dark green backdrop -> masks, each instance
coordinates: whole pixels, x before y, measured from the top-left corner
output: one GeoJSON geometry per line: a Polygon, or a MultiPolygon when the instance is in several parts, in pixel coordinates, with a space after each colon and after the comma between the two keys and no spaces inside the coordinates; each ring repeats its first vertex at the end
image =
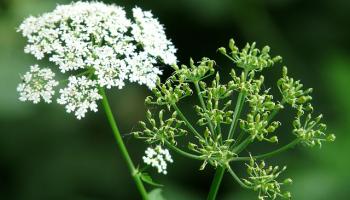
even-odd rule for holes
{"type": "MultiPolygon", "coordinates": [[[[329,130],[337,135],[336,143],[325,144],[323,148],[308,149],[300,147],[269,161],[273,163],[288,164],[286,175],[293,178],[294,184],[289,187],[296,200],[327,200],[331,199],[344,200],[350,199],[349,181],[350,125],[350,46],[350,1],[344,0],[308,0],[167,0],[117,1],[113,3],[124,6],[129,10],[135,5],[151,10],[166,27],[168,35],[176,45],[180,62],[187,62],[190,56],[196,59],[206,56],[217,60],[223,73],[230,68],[216,51],[217,47],[226,45],[229,38],[233,36],[240,46],[247,41],[257,41],[259,46],[270,44],[273,53],[282,55],[291,75],[302,79],[306,86],[315,88],[314,103],[318,110],[325,114],[325,119],[329,125],[329,130]]],[[[0,0],[0,199],[9,200],[73,199],[80,200],[138,199],[135,188],[128,174],[127,168],[120,156],[105,118],[102,112],[97,114],[89,113],[86,118],[80,121],[65,112],[62,106],[55,105],[20,103],[17,99],[16,86],[19,81],[19,75],[27,70],[28,66],[35,63],[34,57],[23,53],[24,39],[16,32],[16,28],[25,17],[51,11],[57,3],[61,4],[69,2],[64,0],[0,0]]],[[[174,155],[175,164],[169,166],[169,174],[165,176],[155,175],[155,179],[165,184],[165,195],[171,200],[204,199],[214,172],[209,169],[198,171],[200,163],[174,155]]],[[[116,90],[110,92],[112,105],[128,147],[135,162],[141,162],[141,157],[146,146],[128,135],[135,127],[137,121],[143,119],[145,110],[143,99],[148,93],[145,87],[131,85],[120,91],[116,90]]],[[[220,191],[219,199],[229,199],[250,200],[256,198],[256,194],[242,189],[227,176],[220,191]]],[[[280,73],[278,67],[265,74],[270,86],[280,73]]],[[[279,130],[281,135],[289,134],[288,130],[279,130]]],[[[165,69],[165,76],[171,71],[165,69]]]]}

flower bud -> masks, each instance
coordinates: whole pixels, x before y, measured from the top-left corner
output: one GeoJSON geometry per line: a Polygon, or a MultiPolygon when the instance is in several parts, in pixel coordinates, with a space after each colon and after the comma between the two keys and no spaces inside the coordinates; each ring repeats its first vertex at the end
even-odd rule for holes
{"type": "Polygon", "coordinates": [[[289,179],[285,179],[283,183],[286,184],[291,184],[293,182],[292,179],[288,178],[289,179]]]}
{"type": "Polygon", "coordinates": [[[197,145],[190,142],[188,144],[188,148],[191,150],[196,150],[194,149],[198,146],[197,145]]]}
{"type": "Polygon", "coordinates": [[[331,142],[335,141],[336,137],[334,134],[330,134],[329,136],[328,134],[327,141],[331,142]]]}
{"type": "Polygon", "coordinates": [[[220,47],[218,50],[218,52],[223,53],[221,54],[226,54],[226,49],[224,47],[220,47]]]}
{"type": "Polygon", "coordinates": [[[232,52],[235,48],[235,41],[231,38],[229,41],[229,47],[231,50],[232,52]]]}
{"type": "Polygon", "coordinates": [[[274,143],[278,143],[278,137],[276,136],[274,136],[269,139],[270,141],[270,142],[274,143]]]}

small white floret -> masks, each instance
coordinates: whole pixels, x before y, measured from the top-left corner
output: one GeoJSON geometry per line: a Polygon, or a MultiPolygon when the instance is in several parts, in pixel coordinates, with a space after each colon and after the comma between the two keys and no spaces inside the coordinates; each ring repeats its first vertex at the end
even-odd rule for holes
{"type": "Polygon", "coordinates": [[[54,80],[55,74],[50,70],[52,69],[46,68],[41,69],[37,66],[39,65],[34,65],[30,67],[30,71],[26,72],[22,77],[22,81],[23,82],[18,85],[17,90],[18,91],[20,95],[19,99],[22,101],[31,101],[36,104],[37,103],[39,103],[43,98],[43,101],[47,103],[51,103],[52,101],[52,97],[55,93],[54,88],[58,85],[58,81],[54,80]]]}
{"type": "Polygon", "coordinates": [[[147,155],[143,156],[143,160],[146,164],[156,168],[159,174],[160,173],[167,174],[167,162],[172,163],[173,161],[173,160],[168,150],[167,149],[163,149],[160,145],[158,145],[154,148],[150,148],[152,147],[147,148],[145,152],[145,154],[147,155]]]}
{"type": "Polygon", "coordinates": [[[97,112],[97,105],[96,101],[102,99],[102,96],[98,93],[97,84],[95,80],[91,80],[84,76],[80,77],[70,76],[68,82],[69,80],[68,84],[66,88],[60,89],[59,93],[61,94],[57,101],[60,104],[66,105],[65,106],[67,113],[74,112],[78,120],[82,118],[85,117],[85,113],[89,110],[97,112]]]}

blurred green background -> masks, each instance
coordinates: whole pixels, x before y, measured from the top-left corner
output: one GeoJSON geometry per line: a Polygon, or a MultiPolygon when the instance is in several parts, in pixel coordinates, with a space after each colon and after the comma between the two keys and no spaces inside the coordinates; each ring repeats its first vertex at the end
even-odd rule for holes
{"type": "MultiPolygon", "coordinates": [[[[267,44],[272,47],[272,53],[282,55],[291,75],[300,78],[307,87],[315,87],[314,102],[318,112],[324,113],[330,131],[338,135],[335,143],[324,145],[322,149],[317,148],[311,149],[299,147],[268,161],[272,163],[287,164],[288,168],[285,175],[293,178],[294,184],[288,188],[296,200],[350,200],[349,180],[350,154],[350,72],[350,1],[344,0],[266,0],[166,0],[120,1],[109,1],[125,7],[129,10],[135,5],[151,10],[166,27],[168,36],[172,39],[178,49],[178,58],[181,63],[187,63],[190,56],[196,59],[206,56],[217,60],[220,70],[228,70],[230,65],[215,52],[218,47],[227,45],[228,39],[232,37],[242,46],[245,42],[257,41],[259,46],[267,44]]],[[[25,41],[15,29],[25,17],[51,11],[56,5],[70,2],[65,0],[0,0],[0,169],[0,199],[9,200],[73,199],[77,200],[110,199],[139,199],[138,195],[114,142],[113,137],[103,113],[89,113],[85,119],[79,121],[65,112],[62,106],[56,105],[22,103],[17,100],[16,86],[20,80],[19,75],[24,73],[35,61],[33,57],[22,53],[25,41]]],[[[213,170],[197,171],[201,163],[173,155],[176,163],[169,166],[169,173],[166,177],[153,173],[156,180],[165,184],[164,193],[169,200],[187,200],[205,199],[213,174],[213,170]]],[[[131,85],[122,90],[114,90],[110,92],[113,107],[125,140],[135,162],[140,164],[143,152],[146,147],[141,141],[137,141],[128,134],[136,128],[135,124],[145,116],[143,100],[148,93],[145,87],[131,85]]],[[[226,176],[217,199],[232,199],[247,200],[256,199],[256,194],[250,191],[246,191],[233,182],[230,177],[226,176]]],[[[281,68],[277,67],[266,74],[267,87],[272,86],[280,74],[281,68]]],[[[280,135],[289,134],[288,130],[279,129],[280,135]]]]}

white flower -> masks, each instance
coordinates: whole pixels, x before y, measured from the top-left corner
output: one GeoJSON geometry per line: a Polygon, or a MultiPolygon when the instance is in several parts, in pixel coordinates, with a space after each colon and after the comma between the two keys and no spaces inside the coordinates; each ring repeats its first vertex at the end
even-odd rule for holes
{"type": "Polygon", "coordinates": [[[124,85],[124,81],[127,77],[128,70],[126,60],[124,59],[119,59],[115,57],[114,49],[108,46],[103,46],[105,47],[99,47],[95,49],[94,53],[96,57],[96,59],[92,61],[91,60],[91,64],[94,68],[96,70],[95,73],[97,76],[98,83],[101,87],[105,86],[109,89],[113,86],[117,86],[120,90],[124,85]]]}
{"type": "Polygon", "coordinates": [[[80,93],[73,92],[69,93],[63,91],[71,91],[73,86],[78,91],[89,91],[82,82],[85,81],[90,89],[97,92],[97,87],[104,87],[108,89],[114,87],[122,89],[127,81],[145,85],[151,89],[155,87],[157,78],[163,72],[158,68],[163,64],[176,64],[176,50],[171,41],[167,39],[163,27],[149,11],[143,11],[137,7],[133,9],[133,17],[128,19],[123,8],[115,5],[109,5],[99,2],[83,2],[79,1],[66,5],[59,5],[52,11],[37,17],[32,16],[25,19],[18,29],[27,40],[27,44],[24,49],[25,53],[33,54],[39,60],[46,58],[55,64],[60,72],[69,74],[70,83],[62,91],[58,102],[66,105],[67,112],[74,111],[78,118],[82,118],[88,110],[96,110],[94,105],[99,98],[87,98],[89,102],[77,100],[80,93]],[[80,78],[79,74],[89,74],[88,78],[80,78]]]}
{"type": "Polygon", "coordinates": [[[150,11],[142,11],[140,8],[136,7],[133,10],[133,14],[136,23],[132,25],[132,32],[133,36],[137,42],[141,43],[143,47],[145,52],[155,57],[160,57],[165,64],[176,64],[176,55],[175,57],[176,50],[171,41],[167,40],[165,33],[164,28],[152,14],[150,11]]]}
{"type": "Polygon", "coordinates": [[[51,103],[52,101],[51,99],[55,92],[54,87],[58,85],[58,82],[54,80],[55,74],[48,68],[39,69],[38,65],[32,65],[34,66],[30,66],[30,71],[25,73],[26,74],[22,76],[22,81],[23,82],[18,85],[17,90],[18,91],[20,95],[19,99],[22,101],[31,101],[36,104],[40,102],[41,98],[47,103],[51,103]]]}
{"type": "Polygon", "coordinates": [[[141,52],[141,53],[133,55],[132,59],[131,57],[126,59],[128,64],[129,64],[130,69],[129,80],[131,82],[136,82],[142,85],[146,85],[150,88],[154,88],[156,84],[157,77],[162,74],[162,72],[159,68],[154,66],[154,63],[156,63],[156,59],[151,59],[145,52],[141,52]]]}
{"type": "Polygon", "coordinates": [[[76,2],[69,5],[58,5],[55,10],[38,17],[29,17],[21,24],[18,30],[29,40],[24,52],[32,54],[39,60],[47,56],[51,62],[55,63],[63,74],[69,71],[85,69],[92,67],[96,70],[99,85],[108,88],[114,87],[122,88],[125,84],[125,80],[129,79],[132,82],[136,82],[142,85],[146,85],[150,88],[154,87],[157,77],[162,73],[158,66],[160,60],[166,64],[176,64],[176,50],[172,43],[165,35],[164,28],[152,14],[148,11],[143,11],[137,7],[133,9],[134,22],[126,17],[126,13],[123,8],[113,5],[108,5],[98,2],[76,2]]]}
{"type": "Polygon", "coordinates": [[[89,110],[97,112],[97,105],[96,101],[102,99],[102,96],[98,93],[98,89],[96,87],[97,83],[93,80],[91,80],[84,76],[80,77],[71,76],[68,81],[69,82],[66,88],[60,89],[59,93],[61,94],[57,101],[60,104],[64,104],[67,112],[75,112],[76,117],[79,119],[85,117],[85,113],[89,110]]]}
{"type": "Polygon", "coordinates": [[[143,160],[146,164],[151,166],[157,168],[159,174],[160,173],[167,174],[167,162],[172,163],[173,161],[171,156],[168,150],[167,149],[163,149],[160,145],[158,145],[154,148],[150,148],[149,146],[145,152],[146,156],[143,156],[143,160]]]}

